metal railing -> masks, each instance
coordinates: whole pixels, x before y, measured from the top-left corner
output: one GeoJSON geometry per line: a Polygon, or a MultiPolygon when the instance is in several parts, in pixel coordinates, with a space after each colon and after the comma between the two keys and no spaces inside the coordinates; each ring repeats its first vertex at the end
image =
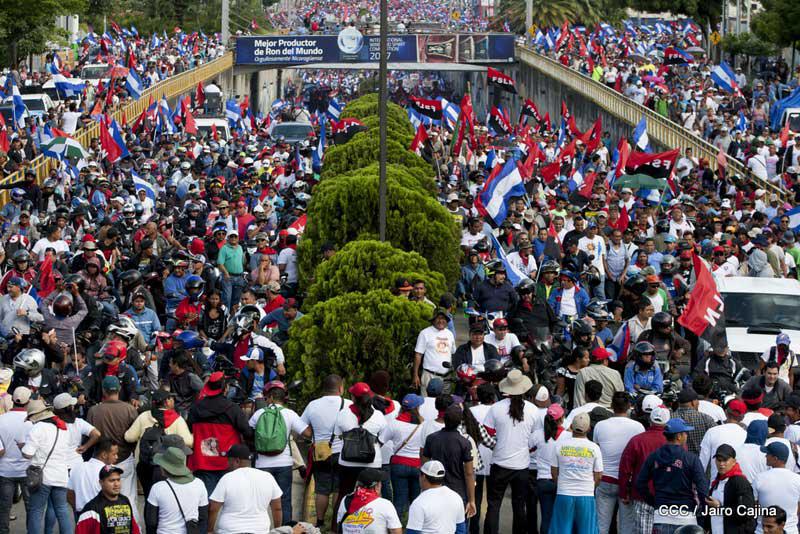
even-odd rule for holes
{"type": "MultiPolygon", "coordinates": [[[[607,86],[563,65],[557,61],[542,55],[528,47],[517,44],[520,61],[567,86],[614,116],[632,125],[636,125],[644,114],[648,122],[647,131],[649,138],[669,148],[692,149],[694,157],[707,159],[712,169],[717,170],[717,148],[692,132],[644,106],[628,98],[607,86]]],[[[749,177],[769,193],[775,193],[781,198],[786,198],[787,193],[779,187],[754,175],[745,165],[733,158],[727,158],[727,173],[749,177]]]]}
{"type": "MultiPolygon", "coordinates": [[[[233,67],[233,51],[228,51],[224,55],[201,66],[184,72],[162,81],[144,91],[139,99],[120,106],[111,115],[115,120],[120,121],[124,113],[128,121],[133,121],[147,108],[152,97],[153,102],[158,102],[162,97],[171,98],[189,92],[199,83],[219,75],[233,67]]],[[[59,161],[54,158],[39,155],[25,167],[2,180],[0,184],[12,183],[23,179],[26,170],[33,170],[36,174],[37,182],[41,185],[42,181],[47,178],[52,170],[58,168],[59,161]]],[[[84,146],[88,147],[92,138],[99,137],[99,123],[93,120],[89,125],[76,131],[74,138],[84,146]]],[[[8,190],[1,190],[0,195],[0,206],[8,201],[8,190]]]]}

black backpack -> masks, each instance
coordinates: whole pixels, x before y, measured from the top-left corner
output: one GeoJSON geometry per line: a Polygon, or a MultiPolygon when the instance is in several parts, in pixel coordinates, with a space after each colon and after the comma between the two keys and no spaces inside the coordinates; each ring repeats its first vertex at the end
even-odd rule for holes
{"type": "Polygon", "coordinates": [[[342,433],[341,438],[343,442],[340,458],[346,461],[356,463],[371,463],[375,458],[375,446],[377,439],[372,433],[360,426],[342,433]]]}
{"type": "Polygon", "coordinates": [[[145,430],[140,440],[139,449],[139,462],[144,464],[153,465],[154,455],[160,450],[162,443],[162,439],[165,434],[163,427],[157,423],[155,425],[145,430]]]}

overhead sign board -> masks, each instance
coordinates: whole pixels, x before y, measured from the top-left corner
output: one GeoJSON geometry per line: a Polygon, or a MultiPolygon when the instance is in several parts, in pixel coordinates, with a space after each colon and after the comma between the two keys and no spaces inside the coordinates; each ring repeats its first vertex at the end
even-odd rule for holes
{"type": "MultiPolygon", "coordinates": [[[[380,44],[378,35],[362,35],[356,28],[348,27],[337,35],[269,36],[243,36],[236,39],[236,65],[267,66],[296,65],[314,63],[355,63],[380,61],[380,44]]],[[[510,34],[479,33],[475,34],[409,34],[389,35],[387,41],[388,61],[417,63],[506,63],[514,61],[514,36],[510,34]]]]}

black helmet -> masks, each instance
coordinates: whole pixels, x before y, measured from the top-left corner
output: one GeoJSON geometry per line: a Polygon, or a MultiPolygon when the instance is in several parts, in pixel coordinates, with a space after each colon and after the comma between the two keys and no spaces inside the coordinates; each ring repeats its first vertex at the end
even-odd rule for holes
{"type": "Polygon", "coordinates": [[[523,345],[520,345],[513,347],[510,353],[511,361],[517,364],[521,364],[522,358],[528,356],[528,360],[532,362],[532,352],[523,345]]]}
{"type": "Polygon", "coordinates": [[[591,318],[595,320],[609,320],[609,313],[607,309],[607,301],[600,299],[592,299],[589,303],[586,308],[586,314],[591,318]]]}
{"type": "Polygon", "coordinates": [[[705,530],[701,527],[697,525],[683,525],[673,532],[676,534],[704,534],[705,530]]]}
{"type": "Polygon", "coordinates": [[[581,336],[592,335],[593,329],[591,325],[585,321],[581,320],[576,320],[571,324],[570,331],[573,337],[581,336]]]}
{"type": "Polygon", "coordinates": [[[12,259],[15,264],[23,262],[30,262],[30,255],[28,251],[24,249],[20,249],[13,254],[12,259]]]}
{"type": "Polygon", "coordinates": [[[672,327],[673,322],[673,318],[669,313],[661,311],[654,314],[651,320],[651,325],[653,329],[659,328],[663,329],[672,327]]]}
{"type": "Polygon", "coordinates": [[[599,275],[593,268],[589,270],[585,271],[581,274],[582,280],[583,278],[584,283],[590,287],[597,287],[601,282],[599,275]]]}
{"type": "Polygon", "coordinates": [[[121,285],[125,288],[131,288],[139,284],[142,280],[142,275],[140,271],[132,269],[122,273],[119,278],[121,285]]]}
{"type": "Polygon", "coordinates": [[[480,240],[482,241],[478,241],[473,247],[473,251],[474,250],[480,253],[484,253],[489,252],[490,248],[488,244],[483,240],[480,240]]]}
{"type": "Polygon", "coordinates": [[[517,291],[520,295],[533,293],[535,291],[536,285],[531,279],[526,278],[521,281],[517,287],[517,291]]]}
{"type": "Polygon", "coordinates": [[[78,288],[80,292],[84,292],[86,287],[86,283],[84,279],[80,275],[76,274],[71,274],[64,278],[64,282],[67,284],[75,284],[78,288]]]}
{"type": "Polygon", "coordinates": [[[653,345],[649,342],[645,341],[641,341],[636,343],[634,347],[634,352],[636,355],[649,354],[655,355],[655,349],[653,345]]]}
{"type": "Polygon", "coordinates": [[[489,359],[484,364],[484,370],[481,374],[481,377],[490,382],[497,382],[505,378],[507,371],[502,362],[496,359],[489,359]]]}
{"type": "Polygon", "coordinates": [[[655,228],[657,233],[665,233],[669,232],[670,224],[668,220],[666,219],[661,219],[656,222],[655,228]]]}
{"type": "Polygon", "coordinates": [[[504,265],[502,261],[498,259],[494,259],[486,263],[485,267],[488,275],[492,275],[497,272],[505,272],[506,270],[504,265]]]}
{"type": "Polygon", "coordinates": [[[648,288],[648,284],[644,276],[637,274],[628,278],[627,278],[624,284],[624,288],[633,293],[640,296],[644,294],[648,288]]]}
{"type": "Polygon", "coordinates": [[[540,269],[540,273],[545,274],[543,273],[552,272],[557,273],[561,270],[557,261],[551,260],[546,260],[542,265],[540,269]]]}

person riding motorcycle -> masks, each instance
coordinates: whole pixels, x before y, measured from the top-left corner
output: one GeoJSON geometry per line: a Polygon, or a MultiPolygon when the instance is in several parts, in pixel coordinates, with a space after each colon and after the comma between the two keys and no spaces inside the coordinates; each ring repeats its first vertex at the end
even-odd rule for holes
{"type": "Polygon", "coordinates": [[[637,341],[646,341],[652,344],[656,351],[656,361],[667,362],[671,375],[677,374],[677,365],[689,365],[691,354],[691,345],[687,340],[675,332],[673,328],[673,318],[668,312],[657,312],[651,319],[651,329],[643,331],[637,341]]]}
{"type": "Polygon", "coordinates": [[[118,289],[120,294],[118,306],[119,310],[128,310],[132,305],[132,296],[136,293],[143,293],[146,298],[146,306],[151,309],[157,309],[151,292],[143,285],[143,276],[141,272],[137,270],[128,270],[119,275],[118,279],[119,285],[118,289]]]}
{"type": "Polygon", "coordinates": [[[81,333],[83,338],[90,342],[99,338],[100,334],[103,314],[102,307],[95,298],[88,293],[85,279],[78,274],[70,274],[64,279],[65,285],[73,284],[78,288],[78,292],[86,305],[87,314],[76,330],[81,333]]]}
{"type": "Polygon", "coordinates": [[[84,380],[87,402],[94,404],[101,402],[103,393],[102,382],[106,376],[116,376],[119,380],[121,386],[120,393],[120,400],[126,402],[130,401],[136,407],[139,402],[139,396],[137,392],[138,377],[134,368],[125,361],[127,357],[127,346],[123,341],[115,339],[105,343],[99,352],[102,359],[85,375],[84,380]]]}
{"type": "Polygon", "coordinates": [[[655,361],[656,350],[651,343],[644,341],[638,341],[634,347],[631,361],[626,366],[623,379],[626,391],[631,394],[638,394],[641,390],[645,390],[649,393],[655,393],[660,394],[663,390],[663,376],[660,368],[655,361]]]}
{"type": "Polygon", "coordinates": [[[676,308],[678,314],[681,313],[688,297],[689,288],[686,281],[678,272],[680,267],[677,259],[671,255],[664,255],[660,264],[661,281],[676,308]]]}
{"type": "Polygon", "coordinates": [[[507,276],[506,268],[500,260],[493,260],[486,265],[488,278],[478,285],[474,293],[474,297],[479,311],[488,313],[499,312],[503,312],[507,313],[514,308],[518,300],[518,296],[512,284],[508,281],[507,276]]]}
{"type": "Polygon", "coordinates": [[[27,387],[40,398],[51,404],[55,396],[61,392],[60,383],[56,374],[53,370],[45,367],[45,353],[38,349],[24,349],[16,355],[13,362],[14,372],[9,390],[13,391],[18,387],[23,386],[27,387]]]}
{"type": "Polygon", "coordinates": [[[742,364],[731,354],[727,344],[721,340],[717,340],[712,346],[711,350],[707,352],[703,359],[700,360],[693,370],[693,377],[700,375],[705,375],[709,377],[714,385],[714,389],[717,394],[726,393],[734,393],[738,392],[738,387],[736,383],[736,376],[742,368],[742,364]]]}
{"type": "Polygon", "coordinates": [[[539,295],[537,284],[526,278],[521,281],[517,288],[519,300],[508,316],[510,329],[523,343],[529,344],[547,339],[557,319],[546,298],[539,295]]]}
{"type": "Polygon", "coordinates": [[[5,294],[7,291],[7,285],[9,280],[14,277],[23,278],[28,284],[32,284],[38,272],[31,266],[31,255],[26,249],[20,249],[15,252],[12,257],[13,268],[5,274],[0,282],[0,294],[5,294]]]}
{"type": "Polygon", "coordinates": [[[185,298],[181,300],[176,309],[175,314],[179,327],[184,329],[189,328],[196,328],[202,311],[202,298],[205,287],[205,282],[200,276],[194,275],[190,275],[187,280],[184,287],[187,294],[185,298]]]}

